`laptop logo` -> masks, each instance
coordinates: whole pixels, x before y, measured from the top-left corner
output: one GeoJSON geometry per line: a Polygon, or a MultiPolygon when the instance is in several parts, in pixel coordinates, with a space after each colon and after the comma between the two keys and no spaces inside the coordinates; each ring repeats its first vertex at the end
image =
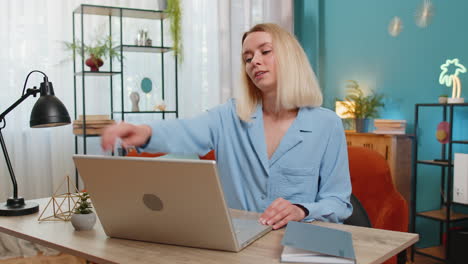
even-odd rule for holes
{"type": "Polygon", "coordinates": [[[161,211],[163,208],[163,203],[159,197],[153,194],[144,194],[143,197],[143,202],[147,208],[148,207],[150,210],[157,211],[161,211]]]}

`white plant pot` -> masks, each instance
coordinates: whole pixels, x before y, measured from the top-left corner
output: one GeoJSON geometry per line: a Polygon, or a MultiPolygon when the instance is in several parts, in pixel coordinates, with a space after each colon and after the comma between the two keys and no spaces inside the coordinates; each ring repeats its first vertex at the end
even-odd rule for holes
{"type": "Polygon", "coordinates": [[[446,104],[448,100],[448,98],[446,97],[439,97],[438,100],[438,102],[442,104],[446,104]]]}
{"type": "Polygon", "coordinates": [[[73,214],[71,218],[71,222],[76,231],[80,231],[91,230],[96,222],[96,215],[95,213],[92,213],[88,214],[73,214]]]}

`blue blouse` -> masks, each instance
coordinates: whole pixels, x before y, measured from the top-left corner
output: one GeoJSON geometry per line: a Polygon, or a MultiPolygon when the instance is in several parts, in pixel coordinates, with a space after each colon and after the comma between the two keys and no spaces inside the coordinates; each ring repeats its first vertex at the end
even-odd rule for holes
{"type": "Polygon", "coordinates": [[[341,121],[334,112],[323,108],[300,108],[297,116],[270,159],[268,159],[263,122],[263,112],[260,104],[252,116],[252,121],[247,123],[238,118],[234,99],[192,119],[179,119],[159,121],[151,125],[153,133],[150,141],[143,149],[145,151],[203,155],[215,149],[218,170],[227,202],[230,208],[262,212],[277,198],[281,197],[293,203],[301,204],[309,210],[309,214],[303,221],[318,220],[341,223],[353,212],[350,202],[351,188],[348,164],[347,147],[343,127],[341,121]]]}

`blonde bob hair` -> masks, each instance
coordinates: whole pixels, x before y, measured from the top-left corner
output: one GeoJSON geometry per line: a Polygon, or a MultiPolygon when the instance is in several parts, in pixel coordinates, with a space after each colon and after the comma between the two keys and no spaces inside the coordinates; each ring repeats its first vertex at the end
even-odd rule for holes
{"type": "MultiPolygon", "coordinates": [[[[265,23],[267,24],[258,24],[245,33],[242,38],[242,46],[247,36],[254,32],[265,32],[270,34],[272,38],[272,43],[276,66],[277,78],[277,92],[276,111],[283,109],[290,110],[302,107],[317,107],[322,105],[323,99],[315,74],[311,67],[304,51],[295,37],[279,26],[275,24],[265,23]]],[[[252,114],[256,111],[256,107],[262,100],[262,96],[261,92],[254,84],[246,73],[245,61],[241,57],[241,90],[236,103],[237,113],[240,119],[246,122],[250,122],[252,114]]]]}

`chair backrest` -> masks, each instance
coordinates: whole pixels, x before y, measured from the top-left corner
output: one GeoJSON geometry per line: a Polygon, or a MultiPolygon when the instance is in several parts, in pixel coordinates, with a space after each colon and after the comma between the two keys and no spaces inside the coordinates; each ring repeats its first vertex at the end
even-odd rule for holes
{"type": "Polygon", "coordinates": [[[344,222],[344,224],[356,226],[368,227],[372,227],[370,220],[367,213],[362,205],[358,199],[352,193],[350,201],[353,207],[353,212],[351,216],[347,219],[344,222]]]}
{"type": "Polygon", "coordinates": [[[408,212],[408,205],[402,196],[396,189],[393,183],[389,166],[384,157],[375,151],[363,147],[349,146],[348,150],[349,164],[353,193],[360,202],[367,213],[371,223],[372,227],[390,230],[406,232],[408,229],[408,223],[409,219],[408,212]]]}

